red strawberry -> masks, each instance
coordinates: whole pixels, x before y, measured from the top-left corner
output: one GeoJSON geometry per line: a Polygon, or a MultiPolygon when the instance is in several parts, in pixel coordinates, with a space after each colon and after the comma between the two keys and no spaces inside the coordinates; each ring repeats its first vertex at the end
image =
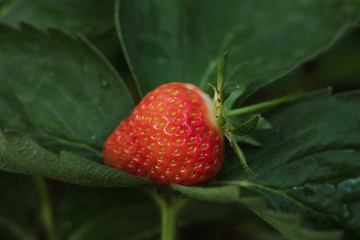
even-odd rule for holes
{"type": "Polygon", "coordinates": [[[216,123],[213,103],[209,96],[192,84],[180,83],[171,83],[162,85],[146,95],[128,118],[121,122],[107,140],[104,146],[103,153],[105,164],[125,172],[147,178],[157,184],[166,185],[174,183],[184,185],[195,185],[208,180],[216,175],[220,170],[223,159],[223,136],[216,123]]]}

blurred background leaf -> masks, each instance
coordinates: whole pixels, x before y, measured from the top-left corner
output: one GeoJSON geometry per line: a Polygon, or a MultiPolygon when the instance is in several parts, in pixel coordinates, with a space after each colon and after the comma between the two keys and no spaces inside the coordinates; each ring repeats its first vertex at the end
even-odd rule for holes
{"type": "Polygon", "coordinates": [[[244,88],[246,92],[242,97],[243,100],[258,89],[266,85],[292,70],[300,64],[326,50],[352,25],[354,20],[347,5],[338,0],[326,1],[235,1],[227,0],[220,3],[216,1],[169,1],[165,3],[161,1],[125,1],[118,2],[119,20],[119,34],[131,69],[140,86],[142,92],[145,93],[165,82],[191,82],[210,92],[206,84],[216,80],[215,73],[218,59],[225,51],[230,50],[228,71],[230,74],[246,63],[239,76],[228,78],[225,95],[239,87],[244,88]]]}
{"type": "Polygon", "coordinates": [[[39,29],[45,30],[49,28],[56,28],[83,35],[103,53],[119,72],[136,100],[139,101],[138,93],[132,77],[129,73],[129,70],[124,58],[117,35],[114,22],[114,0],[102,2],[91,0],[87,1],[75,0],[66,0],[61,2],[54,0],[0,0],[0,22],[18,28],[23,23],[27,23],[34,26],[39,29]]]}
{"type": "Polygon", "coordinates": [[[1,21],[4,23],[17,28],[21,22],[25,22],[30,23],[36,27],[44,29],[51,27],[66,29],[72,32],[80,32],[90,37],[98,36],[110,30],[114,26],[113,15],[112,17],[114,1],[111,0],[102,2],[91,0],[86,1],[76,0],[67,0],[63,1],[49,0],[10,0],[6,1],[3,1],[3,10],[1,16],[1,21]]]}
{"type": "Polygon", "coordinates": [[[4,240],[34,240],[39,239],[36,237],[38,228],[37,223],[37,217],[36,213],[37,205],[36,190],[32,184],[31,179],[29,182],[30,177],[28,177],[0,172],[0,189],[1,193],[0,202],[0,238],[4,240]]]}
{"type": "MultiPolygon", "coordinates": [[[[47,33],[41,32],[27,25],[23,25],[20,31],[1,25],[0,30],[0,75],[2,79],[0,83],[0,94],[6,101],[9,107],[18,114],[20,118],[31,124],[31,128],[35,128],[40,132],[52,137],[62,139],[66,141],[84,144],[100,150],[105,140],[118,123],[128,115],[134,106],[131,96],[124,84],[113,68],[93,46],[81,37],[76,39],[57,30],[51,30],[47,33]],[[114,111],[117,107],[118,111],[114,111]]],[[[1,117],[2,127],[15,127],[11,119],[1,117]]]]}
{"type": "MultiPolygon", "coordinates": [[[[63,183],[55,181],[49,181],[48,183],[54,207],[56,230],[59,236],[58,240],[103,239],[102,238],[111,240],[120,239],[148,239],[158,234],[160,221],[158,211],[156,206],[146,194],[139,190],[135,189],[115,189],[85,188],[72,185],[64,185],[63,183]]],[[[0,187],[2,192],[0,200],[0,236],[2,240],[20,240],[45,239],[40,230],[40,207],[38,204],[38,194],[31,177],[19,175],[0,173],[0,187]]]]}
{"type": "Polygon", "coordinates": [[[156,204],[144,192],[134,189],[102,189],[94,188],[88,189],[72,186],[65,189],[63,193],[57,209],[59,213],[59,227],[60,239],[76,240],[107,239],[122,239],[127,240],[134,239],[148,239],[154,236],[158,235],[160,226],[160,216],[156,204]]]}

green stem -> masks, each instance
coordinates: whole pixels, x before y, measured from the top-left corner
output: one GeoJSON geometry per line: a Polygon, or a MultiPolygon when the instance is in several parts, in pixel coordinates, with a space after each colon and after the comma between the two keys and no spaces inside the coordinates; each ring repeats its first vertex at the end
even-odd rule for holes
{"type": "Polygon", "coordinates": [[[162,196],[156,192],[152,192],[152,195],[158,204],[160,208],[161,212],[161,240],[176,240],[177,231],[179,214],[190,199],[182,195],[170,195],[162,196]]]}
{"type": "Polygon", "coordinates": [[[227,117],[231,117],[247,113],[255,112],[263,109],[266,108],[278,105],[282,103],[286,102],[298,97],[303,94],[300,92],[296,92],[289,95],[284,96],[277,99],[272,100],[253,105],[240,108],[228,111],[225,115],[227,117]]]}
{"type": "Polygon", "coordinates": [[[177,227],[178,213],[177,209],[172,206],[168,206],[163,208],[162,209],[162,234],[161,239],[164,240],[175,240],[176,238],[177,227]]]}
{"type": "Polygon", "coordinates": [[[51,203],[48,190],[46,184],[45,180],[43,177],[37,176],[33,176],[33,180],[37,189],[39,197],[40,203],[40,214],[41,220],[46,237],[47,240],[56,240],[55,228],[54,225],[52,209],[51,203]]]}

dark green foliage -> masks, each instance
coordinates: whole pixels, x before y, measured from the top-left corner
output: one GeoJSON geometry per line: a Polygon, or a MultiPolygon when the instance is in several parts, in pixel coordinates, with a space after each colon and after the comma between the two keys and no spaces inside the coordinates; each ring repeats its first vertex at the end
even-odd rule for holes
{"type": "MultiPolygon", "coordinates": [[[[55,208],[58,239],[154,239],[158,237],[160,220],[156,206],[145,193],[134,186],[155,189],[155,185],[143,179],[102,165],[102,144],[115,127],[130,114],[140,96],[166,82],[192,82],[211,94],[210,82],[215,85],[219,60],[228,50],[228,61],[221,91],[221,99],[226,110],[255,101],[247,99],[261,88],[275,81],[295,85],[288,73],[307,61],[312,60],[328,50],[340,39],[358,25],[359,5],[355,0],[286,1],[216,0],[154,0],[90,1],[0,0],[0,170],[0,239],[36,240],[41,232],[37,191],[29,175],[59,180],[50,182],[50,191],[55,208]],[[85,186],[90,188],[74,186],[68,183],[85,186]],[[125,55],[125,64],[121,50],[125,55]]],[[[239,221],[246,207],[279,231],[285,238],[295,240],[322,240],[355,239],[360,236],[360,91],[333,94],[327,89],[312,92],[274,108],[252,115],[231,118],[232,131],[239,136],[236,140],[258,146],[240,145],[246,156],[248,165],[257,176],[246,173],[236,155],[228,148],[223,168],[217,177],[202,186],[187,187],[178,185],[163,188],[194,199],[179,224],[185,227],[193,223],[215,219],[239,221]]],[[[332,58],[320,66],[317,75],[326,76],[326,66],[331,66],[332,58]]],[[[284,239],[271,233],[257,239],[284,239]]],[[[225,73],[225,65],[221,62],[221,73],[225,73]]]]}
{"type": "MultiPolygon", "coordinates": [[[[113,68],[96,49],[82,37],[75,38],[67,35],[58,30],[52,29],[47,32],[41,32],[28,25],[22,25],[20,32],[1,24],[0,29],[0,74],[2,78],[0,82],[0,93],[7,103],[5,114],[15,118],[20,125],[20,129],[24,129],[25,124],[43,134],[77,143],[85,144],[101,150],[103,142],[113,129],[132,109],[134,105],[129,92],[113,68]]],[[[11,117],[0,120],[4,123],[3,127],[16,127],[11,117]]]]}

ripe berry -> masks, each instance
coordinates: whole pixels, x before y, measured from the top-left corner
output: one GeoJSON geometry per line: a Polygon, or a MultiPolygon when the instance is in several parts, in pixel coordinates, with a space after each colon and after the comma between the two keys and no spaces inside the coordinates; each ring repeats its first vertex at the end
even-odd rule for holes
{"type": "Polygon", "coordinates": [[[220,170],[223,159],[223,137],[215,119],[213,103],[209,96],[192,84],[180,83],[169,83],[161,86],[146,95],[128,118],[121,122],[107,140],[104,146],[103,153],[105,164],[125,172],[146,178],[157,184],[169,185],[174,183],[184,185],[195,185],[208,180],[216,175],[220,170]]]}

